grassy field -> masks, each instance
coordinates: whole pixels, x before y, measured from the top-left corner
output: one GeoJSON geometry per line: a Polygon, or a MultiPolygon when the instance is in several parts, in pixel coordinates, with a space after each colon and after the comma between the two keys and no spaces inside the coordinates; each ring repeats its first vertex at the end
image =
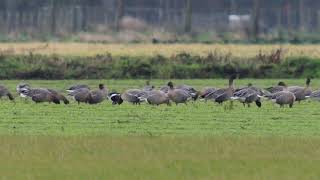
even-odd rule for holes
{"type": "Polygon", "coordinates": [[[319,45],[290,45],[286,44],[280,45],[239,45],[233,44],[225,45],[213,44],[215,45],[195,44],[161,44],[157,45],[149,44],[98,44],[94,43],[90,44],[82,43],[48,43],[50,44],[42,43],[0,43],[0,52],[10,54],[27,54],[30,52],[37,54],[53,54],[77,56],[93,56],[99,54],[110,53],[115,56],[152,56],[160,54],[164,56],[170,56],[182,52],[186,52],[199,55],[207,55],[208,53],[216,51],[222,54],[231,54],[236,57],[255,57],[260,51],[263,53],[269,53],[277,49],[282,48],[285,56],[306,56],[314,58],[320,57],[320,50],[319,45]]]}
{"type": "MultiPolygon", "coordinates": [[[[15,104],[4,99],[0,101],[0,161],[1,179],[180,179],[319,179],[320,131],[320,121],[319,102],[304,102],[295,104],[294,108],[281,109],[270,102],[264,102],[261,110],[256,107],[246,108],[235,102],[233,110],[211,103],[199,102],[170,107],[164,106],[155,107],[144,104],[137,106],[126,104],[119,106],[112,106],[110,100],[96,106],[72,104],[68,105],[36,104],[18,98],[15,104]]],[[[27,81],[35,87],[53,87],[61,91],[75,82],[86,83],[93,87],[102,81],[111,89],[122,91],[128,88],[136,88],[143,87],[144,80],[86,80],[84,81],[27,81]]],[[[184,83],[192,85],[200,89],[206,86],[226,87],[226,80],[173,80],[178,84],[184,83]]],[[[243,86],[250,81],[261,87],[267,87],[275,84],[280,80],[257,80],[243,79],[235,81],[237,86],[243,86]]],[[[304,79],[294,80],[284,80],[290,85],[304,85],[304,79]]],[[[18,81],[0,81],[13,91],[18,81]]],[[[151,82],[158,87],[168,80],[154,80],[151,82]]],[[[314,80],[312,85],[316,90],[320,85],[320,81],[314,80]]]]}

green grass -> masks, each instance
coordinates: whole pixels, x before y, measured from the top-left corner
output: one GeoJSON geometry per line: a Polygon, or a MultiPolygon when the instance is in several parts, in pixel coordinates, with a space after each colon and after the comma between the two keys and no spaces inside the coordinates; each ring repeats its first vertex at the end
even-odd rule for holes
{"type": "MultiPolygon", "coordinates": [[[[319,179],[320,131],[320,103],[308,101],[295,104],[294,108],[281,109],[270,102],[264,102],[261,109],[256,107],[246,108],[235,101],[233,110],[211,103],[198,102],[189,104],[169,107],[165,105],[156,107],[145,104],[135,106],[127,103],[120,106],[112,106],[110,100],[98,105],[78,105],[73,102],[69,105],[37,104],[17,98],[16,103],[12,103],[5,99],[0,100],[0,161],[0,179],[7,179],[319,179]]],[[[137,88],[143,86],[145,80],[86,80],[79,83],[86,83],[93,87],[102,81],[111,89],[122,91],[128,88],[137,88]]],[[[174,80],[177,84],[184,83],[192,85],[200,89],[206,86],[224,87],[227,80],[174,80]]],[[[70,85],[80,81],[27,81],[35,87],[48,87],[55,88],[61,91],[70,85]]],[[[236,86],[243,86],[250,82],[262,87],[267,87],[275,84],[280,80],[253,80],[245,79],[236,81],[236,86]]],[[[18,81],[0,81],[13,91],[18,81]]],[[[294,80],[285,80],[290,85],[304,85],[304,79],[294,80]]],[[[165,84],[168,80],[154,80],[151,82],[157,86],[165,84]]],[[[316,90],[320,85],[319,81],[315,80],[311,84],[316,90]]]]}

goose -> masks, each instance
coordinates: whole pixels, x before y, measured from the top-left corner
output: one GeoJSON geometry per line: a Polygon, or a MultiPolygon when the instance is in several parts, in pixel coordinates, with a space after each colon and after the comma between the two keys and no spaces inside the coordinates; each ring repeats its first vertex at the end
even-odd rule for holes
{"type": "Polygon", "coordinates": [[[295,101],[296,101],[296,97],[295,97],[294,93],[290,92],[286,86],[282,91],[274,92],[276,93],[271,93],[268,91],[265,92],[265,97],[266,97],[271,100],[275,103],[280,105],[280,107],[284,107],[284,105],[289,105],[290,108],[292,108],[295,101]]]}
{"type": "Polygon", "coordinates": [[[175,89],[173,84],[174,83],[170,82],[166,85],[168,85],[169,89],[167,94],[170,100],[177,104],[178,105],[180,103],[184,103],[186,104],[188,100],[190,100],[192,97],[189,93],[188,91],[181,89],[175,89]]]}
{"type": "Polygon", "coordinates": [[[2,96],[6,96],[10,99],[8,100],[14,101],[14,97],[13,96],[5,86],[1,85],[0,86],[0,98],[4,97],[2,96]]]}
{"type": "Polygon", "coordinates": [[[90,91],[90,92],[87,97],[87,102],[90,104],[97,104],[102,102],[107,99],[108,92],[106,88],[105,88],[103,84],[99,84],[99,89],[97,90],[90,91]]]}
{"type": "Polygon", "coordinates": [[[147,95],[148,97],[148,93],[149,92],[138,89],[130,89],[128,90],[127,90],[123,93],[121,94],[121,98],[125,101],[135,104],[139,104],[144,101],[146,101],[147,95]]]}
{"type": "Polygon", "coordinates": [[[121,98],[121,94],[116,92],[111,92],[109,95],[109,99],[111,100],[113,105],[117,105],[115,104],[121,105],[123,103],[123,99],[121,98]]]}
{"type": "Polygon", "coordinates": [[[206,87],[202,90],[201,90],[200,94],[200,98],[205,99],[207,99],[207,96],[217,90],[217,88],[211,87],[206,87]]]}
{"type": "Polygon", "coordinates": [[[243,88],[240,90],[236,90],[234,94],[233,95],[232,99],[237,100],[239,100],[245,107],[246,103],[249,108],[250,106],[250,104],[254,102],[255,102],[256,106],[260,108],[262,105],[261,101],[262,93],[259,89],[254,87],[251,84],[249,87],[243,88]]]}
{"type": "Polygon", "coordinates": [[[73,90],[75,91],[69,93],[68,95],[73,96],[74,100],[77,101],[78,104],[83,103],[88,103],[88,98],[90,91],[89,89],[85,88],[80,88],[76,90],[73,90]]]}
{"type": "MultiPolygon", "coordinates": [[[[188,85],[179,85],[173,88],[175,89],[179,89],[184,91],[188,93],[189,95],[189,97],[190,95],[195,102],[198,98],[200,94],[199,92],[192,87],[188,85]]],[[[170,88],[167,84],[166,86],[162,86],[160,89],[160,91],[167,93],[169,92],[170,88]]]]}
{"type": "Polygon", "coordinates": [[[312,92],[312,94],[310,96],[311,99],[320,101],[320,90],[319,90],[312,92]]]}
{"type": "Polygon", "coordinates": [[[60,104],[60,101],[58,97],[57,97],[53,94],[47,89],[43,88],[40,88],[34,89],[25,88],[20,90],[21,94],[19,94],[23,97],[31,97],[32,100],[37,103],[47,102],[51,103],[52,102],[56,104],[60,104]]]}
{"type": "Polygon", "coordinates": [[[296,101],[300,102],[300,101],[304,100],[308,97],[311,96],[312,92],[311,88],[310,87],[311,79],[309,78],[307,78],[306,82],[306,86],[304,87],[294,86],[288,87],[288,90],[293,93],[294,93],[295,97],[296,97],[296,101]]]}
{"type": "Polygon", "coordinates": [[[192,87],[188,85],[179,85],[174,88],[179,89],[186,91],[187,91],[194,101],[196,101],[198,98],[200,93],[192,87]]]}
{"type": "Polygon", "coordinates": [[[53,93],[51,94],[59,99],[59,101],[63,101],[65,105],[66,104],[69,104],[69,100],[63,95],[55,90],[51,89],[46,89],[51,93],[53,93]]]}
{"type": "Polygon", "coordinates": [[[220,104],[221,104],[226,101],[230,100],[233,95],[234,91],[234,83],[233,85],[235,78],[236,80],[236,75],[231,75],[229,79],[229,84],[228,88],[218,89],[207,95],[207,98],[209,98],[220,104]]]}
{"type": "Polygon", "coordinates": [[[24,92],[24,90],[28,90],[32,88],[31,87],[29,84],[25,83],[21,83],[17,85],[16,88],[17,93],[22,97],[26,97],[25,96],[22,92],[24,92]]]}
{"type": "Polygon", "coordinates": [[[81,84],[76,84],[78,85],[74,85],[70,87],[66,90],[68,92],[68,96],[70,96],[74,98],[74,99],[78,104],[83,103],[88,103],[88,96],[90,92],[90,90],[89,86],[81,84]]]}
{"type": "Polygon", "coordinates": [[[165,93],[159,90],[154,90],[150,92],[147,98],[147,102],[152,105],[156,105],[165,104],[170,105],[170,101],[169,96],[165,93]]]}
{"type": "Polygon", "coordinates": [[[31,97],[31,99],[35,102],[39,103],[40,102],[53,102],[59,105],[61,100],[62,102],[63,100],[64,104],[69,104],[69,102],[67,98],[62,94],[57,91],[52,89],[42,88],[37,88],[33,89],[29,84],[25,83],[22,83],[17,85],[17,91],[20,95],[22,97],[31,97]],[[58,102],[59,100],[59,104],[58,102]]]}
{"type": "Polygon", "coordinates": [[[287,86],[284,82],[280,81],[282,82],[279,82],[277,86],[266,88],[266,90],[272,94],[273,93],[280,92],[284,90],[287,86]]]}

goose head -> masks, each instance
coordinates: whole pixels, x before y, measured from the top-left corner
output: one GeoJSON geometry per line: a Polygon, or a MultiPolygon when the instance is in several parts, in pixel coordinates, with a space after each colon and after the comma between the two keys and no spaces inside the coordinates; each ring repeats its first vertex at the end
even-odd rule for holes
{"type": "Polygon", "coordinates": [[[287,87],[286,83],[285,83],[282,81],[281,80],[278,84],[278,86],[280,86],[287,87]]]}
{"type": "Polygon", "coordinates": [[[173,83],[170,81],[170,83],[169,81],[167,85],[171,88],[169,89],[171,89],[175,88],[174,87],[173,83]]]}
{"type": "Polygon", "coordinates": [[[100,90],[104,90],[105,89],[104,84],[99,84],[99,88],[100,90]]]}

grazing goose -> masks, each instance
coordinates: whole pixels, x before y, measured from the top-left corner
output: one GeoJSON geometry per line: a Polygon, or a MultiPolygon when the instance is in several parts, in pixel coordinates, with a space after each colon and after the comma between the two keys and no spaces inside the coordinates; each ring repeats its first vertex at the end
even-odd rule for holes
{"type": "Polygon", "coordinates": [[[57,91],[52,89],[43,88],[39,88],[33,89],[30,85],[25,83],[22,83],[17,85],[17,92],[19,93],[21,97],[31,97],[34,102],[53,102],[57,104],[60,104],[60,100],[64,102],[64,104],[69,104],[69,102],[67,98],[63,95],[57,91]],[[56,102],[59,101],[59,103],[56,102]]]}
{"type": "MultiPolygon", "coordinates": [[[[197,91],[192,87],[188,85],[179,85],[173,88],[175,89],[179,89],[184,91],[188,93],[189,95],[189,97],[190,95],[195,102],[198,98],[200,94],[198,91],[197,91]]],[[[167,85],[168,86],[164,86],[160,88],[160,92],[161,91],[165,93],[168,93],[170,89],[171,88],[167,85]]]]}
{"type": "Polygon", "coordinates": [[[309,78],[307,78],[306,82],[306,86],[304,87],[294,86],[288,87],[288,90],[294,94],[296,98],[296,101],[300,102],[300,101],[304,100],[308,97],[311,96],[312,92],[311,88],[310,87],[311,79],[309,78]]]}
{"type": "Polygon", "coordinates": [[[14,98],[7,88],[5,86],[1,85],[0,86],[0,98],[3,98],[1,97],[6,96],[12,101],[14,100],[14,98]]]}
{"type": "Polygon", "coordinates": [[[266,90],[272,94],[273,93],[280,92],[287,88],[287,85],[283,82],[281,82],[283,81],[279,82],[277,86],[266,88],[266,90]]]}
{"type": "Polygon", "coordinates": [[[271,93],[268,91],[265,92],[265,97],[266,97],[271,100],[275,103],[280,105],[280,107],[284,107],[284,105],[289,105],[290,108],[292,108],[294,103],[296,99],[294,93],[290,92],[286,86],[283,87],[285,87],[282,91],[274,92],[276,93],[271,93]]]}
{"type": "Polygon", "coordinates": [[[253,86],[250,86],[246,88],[242,88],[242,89],[235,92],[232,98],[232,99],[239,100],[245,107],[246,103],[249,108],[250,106],[250,104],[254,102],[260,108],[262,105],[261,100],[261,96],[260,91],[257,91],[257,89],[252,87],[253,86]]]}
{"type": "Polygon", "coordinates": [[[211,87],[205,87],[200,93],[200,98],[205,99],[207,99],[207,96],[217,90],[217,88],[211,87]]]}
{"type": "Polygon", "coordinates": [[[143,89],[143,91],[152,91],[155,87],[152,85],[150,85],[150,81],[146,81],[146,85],[143,89]]]}
{"type": "Polygon", "coordinates": [[[228,88],[218,89],[207,95],[207,98],[209,98],[220,104],[221,104],[226,101],[230,100],[233,95],[234,91],[234,85],[233,83],[236,78],[236,75],[232,75],[229,79],[229,84],[228,88]]]}
{"type": "Polygon", "coordinates": [[[109,99],[111,100],[113,105],[117,105],[115,104],[121,105],[123,103],[123,99],[121,98],[121,94],[116,92],[113,92],[109,94],[109,99]]]}
{"type": "Polygon", "coordinates": [[[284,105],[289,105],[290,108],[292,108],[294,103],[296,99],[295,95],[291,92],[287,90],[282,91],[278,92],[268,95],[265,96],[267,97],[273,101],[275,103],[280,105],[280,107],[284,107],[284,105]]]}
{"type": "Polygon", "coordinates": [[[128,89],[130,90],[126,90],[121,96],[121,98],[125,101],[135,104],[139,104],[144,101],[146,101],[147,96],[148,98],[148,93],[149,92],[138,89],[128,89]]]}
{"type": "MultiPolygon", "coordinates": [[[[37,92],[47,93],[48,90],[56,99],[59,99],[59,101],[63,101],[65,105],[66,104],[69,104],[69,100],[63,95],[57,91],[56,90],[44,88],[32,89],[30,85],[26,83],[21,83],[19,84],[18,84],[16,89],[18,93],[20,96],[25,98],[28,97],[32,97],[32,95],[27,95],[26,93],[28,92],[32,94],[39,93],[37,92]]],[[[44,102],[48,102],[50,101],[42,101],[44,102]]],[[[42,100],[38,100],[36,101],[40,101],[42,100]]],[[[54,101],[52,101],[49,102],[53,102],[54,101]]],[[[35,99],[37,98],[36,96],[35,99]]],[[[38,97],[40,97],[39,95],[38,97]]]]}
{"type": "Polygon", "coordinates": [[[168,85],[169,89],[167,94],[170,100],[177,104],[178,105],[180,103],[184,103],[186,104],[188,100],[190,100],[192,97],[189,93],[188,91],[181,89],[175,89],[172,82],[169,82],[168,85]]]}
{"type": "Polygon", "coordinates": [[[87,97],[87,102],[90,104],[97,104],[102,102],[107,99],[108,92],[106,88],[105,88],[103,84],[99,84],[99,89],[97,90],[90,91],[90,92],[87,97]]]}
{"type": "Polygon", "coordinates": [[[65,104],[69,104],[69,100],[63,95],[55,90],[51,89],[48,89],[49,93],[50,92],[61,101],[65,102],[63,103],[65,104]]]}
{"type": "Polygon", "coordinates": [[[200,93],[192,87],[188,85],[179,85],[174,88],[179,89],[186,91],[187,91],[194,101],[196,101],[198,98],[200,93]]]}
{"type": "Polygon", "coordinates": [[[320,90],[319,90],[312,92],[312,94],[310,96],[311,99],[320,101],[320,90]]]}
{"type": "Polygon", "coordinates": [[[156,105],[165,104],[170,105],[170,101],[169,96],[165,93],[161,91],[158,90],[154,90],[150,92],[147,98],[147,102],[152,105],[156,105]]]}
{"type": "Polygon", "coordinates": [[[81,88],[76,90],[75,90],[72,92],[67,95],[69,95],[74,97],[74,100],[78,102],[78,104],[83,103],[88,103],[88,98],[90,91],[89,89],[85,88],[81,88]]]}
{"type": "Polygon", "coordinates": [[[34,89],[28,88],[24,88],[20,90],[21,94],[19,94],[23,97],[31,97],[32,100],[37,103],[46,102],[52,103],[50,102],[52,102],[56,104],[60,104],[60,101],[58,97],[57,97],[48,90],[49,89],[41,88],[34,89]]]}

